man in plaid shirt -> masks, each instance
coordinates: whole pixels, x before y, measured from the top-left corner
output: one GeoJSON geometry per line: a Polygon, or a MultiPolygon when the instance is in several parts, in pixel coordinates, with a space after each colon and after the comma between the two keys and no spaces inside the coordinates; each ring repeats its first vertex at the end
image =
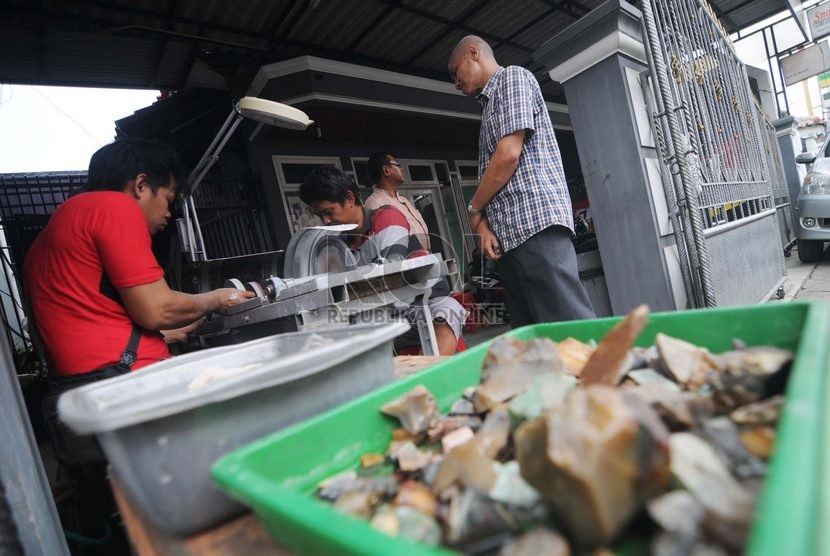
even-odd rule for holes
{"type": "Polygon", "coordinates": [[[448,64],[452,82],[466,95],[476,98],[483,108],[479,142],[479,185],[467,208],[472,230],[480,236],[481,248],[486,256],[497,261],[499,275],[505,287],[512,327],[536,323],[593,318],[595,314],[579,277],[576,256],[572,243],[573,233],[572,208],[553,127],[537,81],[530,71],[518,66],[500,67],[489,45],[478,36],[466,36],[455,47],[448,64]]]}

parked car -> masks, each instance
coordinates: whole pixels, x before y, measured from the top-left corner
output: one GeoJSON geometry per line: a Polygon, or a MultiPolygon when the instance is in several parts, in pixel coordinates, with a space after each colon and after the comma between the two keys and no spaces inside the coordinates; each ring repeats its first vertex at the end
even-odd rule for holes
{"type": "Polygon", "coordinates": [[[820,260],[824,252],[825,241],[830,241],[830,137],[817,153],[802,153],[796,156],[796,163],[808,165],[808,172],[803,181],[796,204],[796,213],[795,232],[799,257],[802,262],[814,262],[820,260]]]}

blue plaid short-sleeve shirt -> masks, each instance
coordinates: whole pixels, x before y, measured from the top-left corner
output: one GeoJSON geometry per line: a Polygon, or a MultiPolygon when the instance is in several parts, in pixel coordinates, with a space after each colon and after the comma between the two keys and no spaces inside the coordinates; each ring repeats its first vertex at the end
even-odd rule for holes
{"type": "Polygon", "coordinates": [[[500,67],[477,97],[482,107],[482,120],[479,143],[479,180],[483,175],[501,138],[522,129],[526,129],[525,140],[517,169],[505,186],[486,206],[485,213],[491,228],[500,241],[502,250],[506,252],[518,246],[535,234],[553,225],[562,225],[573,231],[572,207],[562,165],[561,157],[551,121],[537,81],[531,72],[519,66],[500,67]]]}

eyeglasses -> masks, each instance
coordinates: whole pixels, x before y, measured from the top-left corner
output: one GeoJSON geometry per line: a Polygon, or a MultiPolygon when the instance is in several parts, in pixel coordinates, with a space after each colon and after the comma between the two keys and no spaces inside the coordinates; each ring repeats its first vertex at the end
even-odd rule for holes
{"type": "Polygon", "coordinates": [[[402,166],[400,163],[396,162],[388,162],[383,166],[395,166],[399,168],[402,168],[402,166]]]}

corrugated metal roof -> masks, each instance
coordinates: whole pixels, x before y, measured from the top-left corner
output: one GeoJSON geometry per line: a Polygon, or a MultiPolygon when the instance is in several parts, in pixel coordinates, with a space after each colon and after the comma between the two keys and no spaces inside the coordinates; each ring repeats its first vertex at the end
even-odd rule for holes
{"type": "Polygon", "coordinates": [[[428,68],[436,72],[439,79],[450,79],[447,68],[449,55],[455,46],[467,33],[463,31],[455,30],[435,42],[433,47],[428,50],[419,58],[418,65],[428,68]]]}
{"type": "Polygon", "coordinates": [[[153,87],[152,79],[157,71],[160,45],[156,42],[136,37],[92,37],[72,32],[55,32],[50,33],[50,41],[40,44],[40,55],[36,65],[39,76],[38,82],[60,84],[82,84],[86,78],[97,83],[124,87],[145,88],[153,87]]]}
{"type": "MultiPolygon", "coordinates": [[[[466,34],[479,34],[494,46],[500,63],[524,65],[541,74],[532,62],[532,52],[603,0],[250,0],[234,2],[223,0],[83,0],[68,2],[33,0],[3,0],[3,17],[0,23],[0,81],[15,83],[71,84],[174,89],[183,89],[191,69],[197,60],[224,74],[234,74],[231,94],[241,94],[259,66],[305,54],[445,80],[447,56],[459,39],[466,34]]],[[[787,9],[786,0],[714,0],[712,4],[730,32],[787,9]]],[[[548,99],[562,101],[560,86],[542,84],[548,99]]]]}
{"type": "MultiPolygon", "coordinates": [[[[517,3],[509,2],[492,2],[469,18],[467,22],[470,26],[482,29],[490,33],[505,37],[509,37],[529,23],[531,23],[548,12],[558,10],[549,6],[545,7],[541,2],[532,2],[525,0],[517,3]],[[522,10],[517,10],[517,5],[521,6],[522,10]]],[[[574,22],[574,17],[569,19],[574,22]]]]}
{"type": "Polygon", "coordinates": [[[159,60],[157,71],[153,81],[165,83],[173,83],[180,79],[182,75],[189,74],[192,66],[192,59],[193,45],[183,41],[177,40],[168,40],[165,44],[164,50],[159,60]]]}
{"type": "Polygon", "coordinates": [[[481,0],[453,0],[449,1],[443,0],[405,0],[402,4],[413,9],[429,13],[444,19],[453,19],[465,12],[474,5],[482,4],[481,0]]]}
{"type": "Polygon", "coordinates": [[[338,2],[320,2],[316,7],[306,10],[288,35],[288,38],[295,39],[311,44],[315,44],[340,49],[347,49],[355,39],[363,33],[367,24],[373,20],[386,9],[381,2],[358,0],[342,0],[338,2]]]}
{"type": "Polygon", "coordinates": [[[550,38],[551,38],[550,29],[563,29],[574,23],[574,19],[560,12],[555,12],[547,16],[536,21],[533,26],[529,28],[517,37],[518,41],[525,43],[540,45],[550,38]]]}
{"type": "Polygon", "coordinates": [[[422,53],[431,49],[432,45],[446,36],[448,31],[445,25],[435,21],[423,19],[419,24],[417,33],[413,33],[410,19],[406,17],[396,17],[390,14],[371,32],[369,32],[354,51],[368,56],[379,55],[388,60],[402,60],[404,64],[422,65],[422,53]],[[405,36],[408,40],[400,40],[405,36]]]}
{"type": "Polygon", "coordinates": [[[513,65],[517,65],[528,66],[527,57],[527,53],[506,45],[498,49],[497,58],[500,64],[504,66],[513,65]]]}
{"type": "Polygon", "coordinates": [[[734,0],[725,0],[716,3],[723,14],[734,22],[738,29],[745,28],[780,12],[787,11],[787,8],[781,0],[752,0],[752,2],[742,2],[734,0]]]}

